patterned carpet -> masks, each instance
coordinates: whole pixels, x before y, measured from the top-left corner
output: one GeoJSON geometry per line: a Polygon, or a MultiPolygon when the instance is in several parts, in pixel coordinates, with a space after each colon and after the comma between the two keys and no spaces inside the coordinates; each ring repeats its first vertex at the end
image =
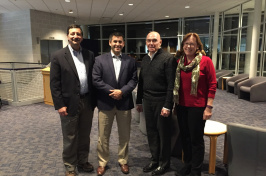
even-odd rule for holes
{"type": "MultiPolygon", "coordinates": [[[[61,157],[62,149],[62,139],[60,121],[59,116],[52,106],[47,105],[43,103],[17,107],[13,106],[5,105],[0,109],[0,162],[0,176],[64,176],[64,168],[61,157]]],[[[266,102],[258,103],[252,103],[246,100],[238,99],[236,95],[218,89],[214,103],[213,116],[212,120],[214,120],[225,123],[233,122],[266,128],[266,107],[265,109],[266,102]]],[[[142,172],[142,167],[148,163],[150,155],[147,143],[146,136],[139,131],[139,123],[132,119],[132,127],[130,147],[130,156],[129,160],[130,172],[129,176],[141,176],[150,175],[150,173],[146,174],[142,172]]],[[[117,130],[115,122],[110,141],[110,161],[108,164],[108,169],[105,176],[118,176],[123,175],[121,172],[117,162],[117,130]]],[[[95,111],[91,136],[91,144],[90,161],[96,169],[98,165],[96,149],[97,143],[97,111],[95,111]]],[[[216,172],[216,176],[226,176],[227,172],[222,162],[223,158],[223,148],[224,134],[218,138],[217,145],[216,172]]],[[[171,167],[165,176],[173,176],[175,170],[182,168],[182,163],[177,157],[171,157],[171,167]]],[[[205,137],[205,141],[206,145],[203,172],[204,176],[208,176],[209,142],[209,138],[205,137]]],[[[91,173],[80,172],[79,176],[92,175],[96,175],[95,171],[91,173]]]]}

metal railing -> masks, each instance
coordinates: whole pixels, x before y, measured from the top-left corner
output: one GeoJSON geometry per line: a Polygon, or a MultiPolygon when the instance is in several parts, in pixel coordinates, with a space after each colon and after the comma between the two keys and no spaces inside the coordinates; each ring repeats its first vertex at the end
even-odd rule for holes
{"type": "Polygon", "coordinates": [[[41,69],[45,68],[45,65],[37,63],[32,63],[12,62],[0,62],[0,82],[1,80],[0,89],[0,94],[2,101],[15,106],[30,104],[40,102],[42,102],[44,97],[43,92],[43,79],[41,69]]]}

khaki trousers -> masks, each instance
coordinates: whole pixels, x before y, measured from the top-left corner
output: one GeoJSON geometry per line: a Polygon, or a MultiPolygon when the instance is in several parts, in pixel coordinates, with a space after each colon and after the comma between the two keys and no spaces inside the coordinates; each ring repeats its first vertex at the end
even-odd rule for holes
{"type": "Polygon", "coordinates": [[[109,160],[109,141],[112,128],[112,126],[115,116],[117,123],[119,140],[118,155],[118,162],[121,164],[127,164],[128,160],[128,149],[130,137],[131,123],[131,110],[123,111],[118,110],[115,108],[110,111],[105,111],[99,110],[98,131],[99,129],[98,144],[97,149],[98,155],[99,165],[105,167],[107,164],[109,160]]]}

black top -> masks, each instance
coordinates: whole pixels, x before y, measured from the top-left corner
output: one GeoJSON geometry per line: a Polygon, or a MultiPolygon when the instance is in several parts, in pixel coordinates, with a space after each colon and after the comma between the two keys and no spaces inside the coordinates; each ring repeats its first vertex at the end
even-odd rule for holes
{"type": "Polygon", "coordinates": [[[142,99],[146,99],[152,101],[165,101],[164,106],[165,108],[172,109],[173,105],[173,92],[175,76],[175,72],[177,64],[173,56],[169,52],[165,52],[161,49],[159,49],[151,61],[150,57],[148,55],[144,56],[141,65],[141,69],[139,79],[136,104],[142,104],[142,99]]]}

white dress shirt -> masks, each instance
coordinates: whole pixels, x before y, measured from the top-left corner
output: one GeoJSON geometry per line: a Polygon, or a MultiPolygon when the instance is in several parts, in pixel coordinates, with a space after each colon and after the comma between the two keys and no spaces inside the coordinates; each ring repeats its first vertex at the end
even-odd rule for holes
{"type": "Polygon", "coordinates": [[[111,54],[113,59],[114,68],[117,82],[118,80],[121,66],[121,60],[122,54],[121,52],[119,56],[116,56],[111,50],[111,54]]]}
{"type": "Polygon", "coordinates": [[[78,74],[80,83],[80,94],[82,95],[88,93],[89,89],[88,88],[88,83],[86,69],[82,54],[82,50],[80,48],[80,51],[76,51],[69,45],[68,44],[69,50],[72,52],[70,52],[74,61],[78,74]]]}

